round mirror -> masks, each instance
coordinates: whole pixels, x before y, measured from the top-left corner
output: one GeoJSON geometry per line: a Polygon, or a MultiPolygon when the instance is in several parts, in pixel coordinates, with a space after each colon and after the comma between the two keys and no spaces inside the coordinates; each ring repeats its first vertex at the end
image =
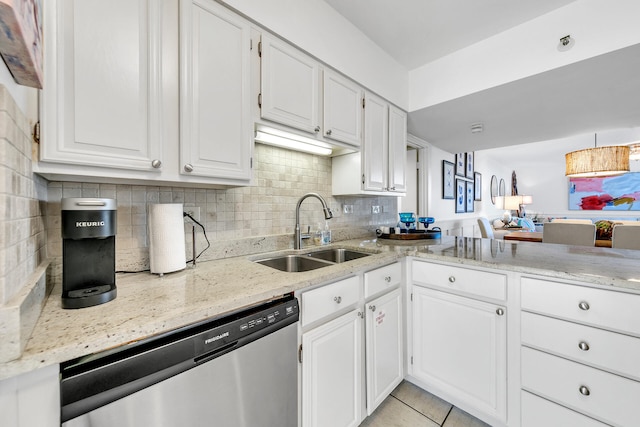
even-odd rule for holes
{"type": "Polygon", "coordinates": [[[491,178],[490,185],[490,192],[491,201],[495,206],[496,198],[497,194],[498,196],[498,183],[497,178],[494,174],[491,178]]]}
{"type": "Polygon", "coordinates": [[[500,179],[498,195],[501,197],[504,197],[505,195],[505,181],[502,179],[500,179]]]}

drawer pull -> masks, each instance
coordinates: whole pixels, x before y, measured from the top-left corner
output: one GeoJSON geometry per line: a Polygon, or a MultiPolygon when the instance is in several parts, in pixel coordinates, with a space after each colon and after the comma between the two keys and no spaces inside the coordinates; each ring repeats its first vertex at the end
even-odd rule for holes
{"type": "Polygon", "coordinates": [[[504,313],[505,313],[503,308],[500,308],[496,309],[496,314],[500,316],[504,315],[504,313]]]}
{"type": "Polygon", "coordinates": [[[334,296],[334,301],[338,304],[340,304],[342,300],[341,296],[336,296],[335,298],[334,296]]]}
{"type": "Polygon", "coordinates": [[[383,278],[385,279],[384,280],[388,283],[392,282],[391,281],[391,276],[387,276],[383,278]]]}
{"type": "Polygon", "coordinates": [[[578,305],[578,307],[582,310],[586,311],[590,309],[590,305],[585,301],[581,301],[578,305]]]}
{"type": "Polygon", "coordinates": [[[372,312],[375,312],[376,308],[376,306],[374,305],[370,305],[369,308],[372,312]]]}
{"type": "Polygon", "coordinates": [[[578,345],[579,348],[583,351],[588,351],[590,348],[587,342],[581,341],[578,345]]]}
{"type": "Polygon", "coordinates": [[[579,391],[581,394],[585,396],[589,396],[590,395],[590,391],[588,387],[583,385],[581,387],[580,385],[579,391]]]}
{"type": "Polygon", "coordinates": [[[357,317],[364,318],[364,314],[363,313],[359,311],[357,314],[359,316],[357,317]]]}
{"type": "Polygon", "coordinates": [[[449,276],[449,279],[448,279],[450,283],[454,283],[456,281],[455,276],[449,276]]]}

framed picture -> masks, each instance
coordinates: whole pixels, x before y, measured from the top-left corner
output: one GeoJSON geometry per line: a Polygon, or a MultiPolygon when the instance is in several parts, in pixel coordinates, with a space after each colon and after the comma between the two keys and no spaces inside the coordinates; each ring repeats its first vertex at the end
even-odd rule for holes
{"type": "Polygon", "coordinates": [[[467,152],[466,155],[466,169],[465,176],[470,179],[474,179],[474,153],[472,152],[467,152]]]}
{"type": "Polygon", "coordinates": [[[455,199],[455,191],[454,187],[455,183],[454,174],[454,163],[443,160],[442,171],[442,179],[443,183],[442,198],[445,199],[455,199]]]}
{"type": "Polygon", "coordinates": [[[455,213],[464,213],[466,210],[466,181],[461,179],[456,179],[456,196],[455,194],[456,200],[455,213]]]}
{"type": "Polygon", "coordinates": [[[465,183],[466,191],[466,204],[465,211],[468,212],[474,212],[474,183],[470,181],[466,181],[465,183]]]}
{"type": "Polygon", "coordinates": [[[466,162],[465,164],[466,157],[465,153],[456,153],[455,158],[455,175],[464,177],[465,175],[465,170],[466,162]]]}
{"type": "Polygon", "coordinates": [[[481,173],[475,172],[474,175],[474,200],[477,201],[481,201],[482,199],[482,177],[481,173]]]}

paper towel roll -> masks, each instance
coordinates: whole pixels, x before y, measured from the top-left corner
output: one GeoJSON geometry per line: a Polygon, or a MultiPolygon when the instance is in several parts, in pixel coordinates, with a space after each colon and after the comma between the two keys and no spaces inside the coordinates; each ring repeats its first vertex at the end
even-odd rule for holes
{"type": "Polygon", "coordinates": [[[161,274],[181,270],[186,267],[185,235],[184,231],[183,210],[183,205],[179,203],[175,204],[153,204],[149,205],[148,221],[149,241],[150,263],[150,272],[156,274],[161,274]]]}

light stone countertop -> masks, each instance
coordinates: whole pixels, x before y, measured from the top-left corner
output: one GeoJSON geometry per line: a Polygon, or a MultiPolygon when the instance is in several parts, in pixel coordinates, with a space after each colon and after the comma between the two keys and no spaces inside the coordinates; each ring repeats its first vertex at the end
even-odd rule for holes
{"type": "MultiPolygon", "coordinates": [[[[543,275],[550,278],[575,280],[592,284],[618,287],[627,291],[640,293],[640,251],[610,249],[457,237],[446,237],[436,241],[425,240],[414,243],[352,240],[337,243],[332,246],[366,250],[375,255],[302,273],[286,273],[251,262],[275,253],[237,257],[204,262],[180,272],[167,274],[162,277],[148,273],[117,274],[118,295],[115,300],[97,306],[74,310],[61,309],[61,288],[55,288],[46,303],[33,333],[21,358],[0,365],[0,380],[42,367],[119,346],[262,302],[292,292],[388,264],[407,255],[432,260],[543,275]]],[[[297,253],[291,250],[276,253],[297,253]]]]}

